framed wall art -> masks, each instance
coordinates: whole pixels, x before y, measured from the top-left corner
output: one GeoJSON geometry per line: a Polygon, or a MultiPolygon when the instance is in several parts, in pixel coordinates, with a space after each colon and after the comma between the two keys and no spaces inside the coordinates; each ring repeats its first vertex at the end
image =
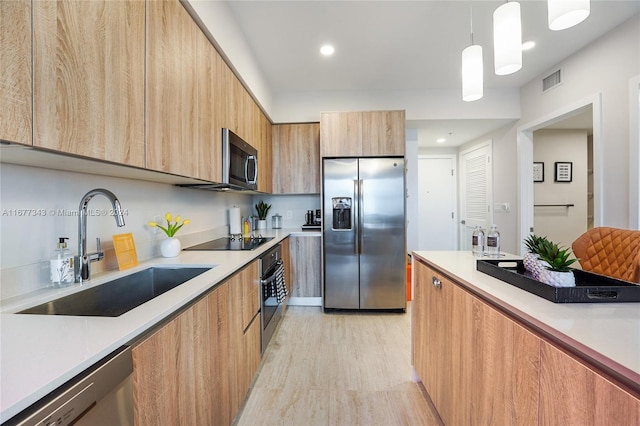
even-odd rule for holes
{"type": "Polygon", "coordinates": [[[544,182],[544,163],[542,162],[534,162],[533,165],[533,182],[544,182]]]}
{"type": "Polygon", "coordinates": [[[555,162],[555,182],[561,182],[565,183],[572,182],[572,162],[555,162]]]}

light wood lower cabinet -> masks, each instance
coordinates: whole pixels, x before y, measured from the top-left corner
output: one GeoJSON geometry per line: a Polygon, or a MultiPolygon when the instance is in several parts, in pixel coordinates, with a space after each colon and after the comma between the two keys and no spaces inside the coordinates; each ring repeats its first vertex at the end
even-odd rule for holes
{"type": "Polygon", "coordinates": [[[415,288],[412,310],[412,355],[414,367],[445,425],[505,425],[557,425],[561,424],[590,425],[614,424],[619,425],[637,425],[640,421],[640,401],[604,377],[594,368],[588,367],[563,352],[552,344],[468,291],[436,270],[418,260],[414,262],[415,288]]]}
{"type": "Polygon", "coordinates": [[[545,425],[600,425],[635,426],[640,424],[640,400],[630,394],[602,376],[596,371],[580,362],[548,343],[542,341],[541,354],[541,377],[540,424],[545,425]]]}
{"type": "Polygon", "coordinates": [[[412,310],[413,360],[415,369],[418,374],[445,424],[485,424],[489,421],[494,424],[529,424],[537,420],[538,356],[538,338],[508,318],[487,306],[438,272],[416,261],[414,265],[416,273],[414,300],[412,310]]]}
{"type": "Polygon", "coordinates": [[[290,296],[298,298],[303,297],[321,297],[321,236],[291,236],[289,239],[289,245],[291,260],[291,285],[290,296]]]}
{"type": "Polygon", "coordinates": [[[258,266],[256,260],[164,325],[137,345],[132,350],[134,364],[133,381],[135,425],[182,424],[230,425],[243,402],[261,359],[258,281],[258,266]]]}

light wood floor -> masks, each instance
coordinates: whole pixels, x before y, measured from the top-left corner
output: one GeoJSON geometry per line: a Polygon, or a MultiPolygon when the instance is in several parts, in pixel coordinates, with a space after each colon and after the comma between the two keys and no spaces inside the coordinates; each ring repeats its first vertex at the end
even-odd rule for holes
{"type": "Polygon", "coordinates": [[[323,313],[319,307],[289,307],[280,327],[264,355],[263,363],[242,412],[236,420],[238,426],[272,425],[438,425],[434,417],[417,384],[411,381],[410,348],[410,314],[385,313],[381,314],[361,313],[323,313]]]}

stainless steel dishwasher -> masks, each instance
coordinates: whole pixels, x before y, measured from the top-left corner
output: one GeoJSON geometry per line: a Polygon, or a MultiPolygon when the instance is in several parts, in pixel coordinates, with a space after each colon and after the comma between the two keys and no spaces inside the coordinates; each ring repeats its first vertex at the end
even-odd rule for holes
{"type": "Polygon", "coordinates": [[[96,365],[43,398],[2,425],[19,425],[58,426],[72,424],[76,425],[107,426],[133,426],[133,397],[131,377],[133,366],[130,346],[125,346],[116,351],[96,365]]]}

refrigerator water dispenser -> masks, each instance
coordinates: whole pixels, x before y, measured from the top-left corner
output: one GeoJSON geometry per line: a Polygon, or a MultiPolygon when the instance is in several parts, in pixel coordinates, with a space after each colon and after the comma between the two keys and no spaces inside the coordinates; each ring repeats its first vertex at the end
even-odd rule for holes
{"type": "Polygon", "coordinates": [[[332,228],[335,230],[351,230],[352,228],[351,214],[352,210],[352,198],[346,197],[332,197],[333,211],[333,224],[332,228]]]}

